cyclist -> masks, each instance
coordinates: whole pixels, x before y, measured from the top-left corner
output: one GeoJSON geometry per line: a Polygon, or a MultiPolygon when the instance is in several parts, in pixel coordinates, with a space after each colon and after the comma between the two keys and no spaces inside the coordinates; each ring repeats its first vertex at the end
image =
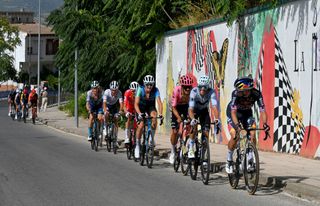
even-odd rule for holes
{"type": "Polygon", "coordinates": [[[136,137],[138,141],[135,148],[135,157],[138,158],[140,157],[140,148],[142,131],[144,126],[143,119],[143,114],[146,113],[150,116],[153,117],[152,119],[152,123],[151,127],[152,127],[153,136],[156,129],[157,122],[157,118],[156,101],[157,101],[159,112],[159,116],[162,120],[162,111],[163,113],[162,102],[160,97],[160,93],[157,87],[154,86],[155,82],[154,77],[151,75],[146,75],[143,80],[144,85],[139,87],[139,88],[135,97],[135,102],[134,107],[137,114],[137,119],[142,122],[140,122],[137,128],[136,133],[136,137]]]}
{"type": "Polygon", "coordinates": [[[33,111],[34,113],[33,108],[35,108],[35,113],[37,112],[38,96],[37,92],[36,94],[36,89],[32,89],[28,97],[28,104],[32,109],[32,113],[33,111]]]}
{"type": "Polygon", "coordinates": [[[182,115],[186,118],[188,115],[189,98],[191,90],[192,90],[193,79],[188,75],[184,75],[180,77],[179,84],[181,85],[176,86],[173,92],[172,97],[172,107],[171,128],[172,126],[171,135],[171,139],[170,137],[172,147],[171,148],[171,153],[169,159],[170,163],[172,164],[174,163],[176,146],[177,142],[177,136],[180,124],[182,121],[181,115],[182,115]]]}
{"type": "MultiPolygon", "coordinates": [[[[119,89],[119,83],[116,81],[112,81],[109,86],[109,89],[105,90],[103,97],[103,107],[105,114],[105,122],[108,123],[109,115],[110,114],[114,116],[114,120],[113,118],[116,128],[116,134],[117,136],[118,126],[118,120],[119,116],[116,114],[121,113],[123,113],[123,100],[122,93],[119,89]],[[118,109],[118,105],[117,103],[118,101],[120,105],[120,109],[118,109]]],[[[104,130],[104,135],[106,135],[106,127],[104,130]]]]}
{"type": "Polygon", "coordinates": [[[14,101],[15,107],[16,109],[15,120],[17,120],[17,115],[19,111],[21,108],[21,102],[20,102],[22,91],[20,89],[16,89],[16,93],[14,101]]]}
{"type": "MultiPolygon", "coordinates": [[[[227,116],[228,126],[231,137],[228,143],[228,147],[226,168],[226,172],[229,174],[233,173],[233,152],[239,139],[238,136],[236,139],[236,134],[248,126],[247,120],[253,117],[252,109],[251,109],[255,102],[259,103],[258,104],[264,129],[267,131],[270,129],[267,123],[267,115],[265,111],[265,107],[262,95],[260,91],[254,88],[253,78],[249,77],[243,77],[235,80],[234,85],[235,89],[232,93],[232,98],[230,102],[227,107],[227,116]]],[[[255,131],[251,131],[252,142],[255,144],[256,142],[255,135],[255,131]]],[[[248,171],[252,165],[250,161],[253,158],[252,153],[249,153],[249,159],[248,171]]],[[[255,127],[255,122],[253,126],[255,127]]]]}
{"type": "Polygon", "coordinates": [[[88,141],[91,141],[92,139],[92,129],[94,120],[93,113],[96,112],[98,116],[98,120],[100,121],[100,124],[103,124],[103,96],[102,94],[103,92],[100,86],[98,81],[93,81],[91,84],[91,91],[90,89],[87,93],[86,102],[86,108],[89,114],[88,129],[88,141]]]}
{"type": "Polygon", "coordinates": [[[23,112],[26,107],[27,113],[26,111],[26,115],[28,115],[28,104],[27,106],[28,102],[29,94],[29,89],[30,89],[29,85],[25,85],[21,95],[20,97],[20,101],[22,108],[22,118],[24,118],[24,112],[23,112]]]}
{"type": "Polygon", "coordinates": [[[138,82],[134,82],[136,81],[130,83],[129,89],[125,92],[124,97],[124,109],[127,119],[125,133],[125,139],[124,143],[126,144],[129,143],[130,122],[132,119],[132,115],[135,114],[134,103],[135,98],[135,94],[139,86],[138,82]]]}
{"type": "Polygon", "coordinates": [[[15,106],[14,101],[14,99],[16,94],[16,90],[14,89],[12,89],[8,95],[8,101],[9,111],[8,116],[11,116],[12,110],[12,106],[15,106]]]}
{"type": "MultiPolygon", "coordinates": [[[[210,86],[210,80],[208,76],[204,75],[199,78],[198,83],[198,87],[193,88],[190,94],[189,109],[189,116],[191,119],[191,126],[193,126],[193,131],[197,130],[196,126],[199,118],[200,122],[201,128],[207,138],[209,137],[210,123],[211,122],[209,112],[209,104],[211,100],[211,114],[215,120],[214,120],[216,127],[220,127],[219,112],[217,106],[217,101],[216,96],[214,90],[210,86]]],[[[188,158],[195,158],[195,151],[194,146],[195,132],[192,132],[190,135],[188,155],[188,158]]]]}

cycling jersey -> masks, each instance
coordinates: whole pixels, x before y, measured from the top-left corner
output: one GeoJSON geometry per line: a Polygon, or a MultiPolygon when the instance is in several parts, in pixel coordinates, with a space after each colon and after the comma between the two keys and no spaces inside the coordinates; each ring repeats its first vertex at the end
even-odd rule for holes
{"type": "Polygon", "coordinates": [[[25,90],[21,93],[21,98],[20,96],[22,104],[25,105],[28,103],[29,91],[25,90]]]}
{"type": "Polygon", "coordinates": [[[110,89],[106,89],[108,90],[105,90],[103,97],[103,102],[106,102],[108,106],[109,105],[115,105],[118,100],[120,104],[121,103],[123,102],[122,94],[120,90],[117,90],[117,92],[115,96],[112,95],[112,91],[110,89]]]}
{"type": "Polygon", "coordinates": [[[86,101],[88,102],[91,110],[93,111],[97,111],[99,113],[103,113],[103,108],[102,110],[103,103],[102,105],[103,101],[102,92],[100,89],[98,92],[98,98],[94,98],[92,91],[93,90],[89,90],[87,93],[86,101]]]}
{"type": "Polygon", "coordinates": [[[9,96],[8,94],[8,99],[9,99],[13,102],[15,98],[16,94],[16,91],[10,91],[9,96]]]}
{"type": "Polygon", "coordinates": [[[124,103],[127,111],[133,114],[134,113],[135,113],[134,105],[135,97],[134,92],[130,89],[129,89],[125,92],[124,97],[124,103]]]}
{"type": "Polygon", "coordinates": [[[189,107],[190,108],[199,110],[208,109],[209,103],[210,100],[212,106],[217,106],[217,101],[215,93],[213,89],[211,88],[210,87],[204,96],[202,96],[200,95],[200,91],[198,87],[194,87],[196,88],[193,88],[190,94],[189,107]]]}
{"type": "Polygon", "coordinates": [[[20,103],[21,93],[17,93],[15,97],[15,103],[16,105],[20,105],[20,103]]]}
{"type": "Polygon", "coordinates": [[[36,93],[31,93],[29,96],[28,100],[31,104],[31,106],[37,106],[38,96],[38,94],[36,93]]]}
{"type": "Polygon", "coordinates": [[[245,129],[247,126],[247,120],[253,116],[252,107],[253,107],[255,102],[258,104],[260,112],[266,111],[265,110],[265,106],[264,104],[262,95],[260,91],[254,88],[255,89],[252,89],[249,95],[250,96],[244,96],[243,93],[236,90],[232,92],[232,98],[230,103],[228,104],[227,109],[227,120],[230,128],[233,127],[233,128],[237,128],[237,127],[232,120],[231,115],[231,111],[236,109],[237,113],[237,117],[239,122],[241,122],[245,129]]]}
{"type": "Polygon", "coordinates": [[[182,95],[182,87],[180,86],[176,86],[174,89],[172,96],[172,107],[176,107],[178,105],[184,105],[189,103],[189,95],[185,96],[182,95]]]}
{"type": "Polygon", "coordinates": [[[155,106],[155,102],[158,96],[159,97],[160,97],[160,93],[157,87],[153,87],[149,95],[149,98],[146,97],[146,94],[144,86],[140,86],[137,92],[136,96],[139,97],[140,97],[139,106],[139,108],[143,107],[147,105],[151,106],[155,106]]]}

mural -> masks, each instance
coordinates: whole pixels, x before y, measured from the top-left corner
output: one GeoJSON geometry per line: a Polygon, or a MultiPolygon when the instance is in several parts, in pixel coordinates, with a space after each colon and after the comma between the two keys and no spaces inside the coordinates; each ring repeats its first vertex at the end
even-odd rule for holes
{"type": "MultiPolygon", "coordinates": [[[[226,144],[230,137],[227,129],[226,116],[226,106],[230,100],[234,81],[237,77],[250,74],[255,78],[255,87],[262,92],[268,116],[268,120],[272,133],[271,137],[263,142],[264,134],[258,134],[258,147],[263,150],[297,154],[308,157],[320,157],[320,90],[314,82],[320,81],[320,42],[318,38],[320,31],[317,21],[317,17],[320,10],[320,2],[311,1],[296,1],[285,4],[280,7],[260,12],[244,17],[230,27],[223,23],[188,30],[182,33],[167,35],[159,48],[163,48],[160,53],[168,54],[157,62],[157,73],[163,75],[160,68],[166,68],[166,85],[158,85],[160,91],[166,93],[164,104],[168,113],[170,106],[168,99],[179,76],[186,73],[193,74],[195,78],[205,74],[209,75],[212,80],[212,86],[215,90],[218,98],[220,115],[223,128],[221,133],[217,135],[211,134],[211,142],[226,144]],[[306,8],[310,9],[304,17],[299,16],[297,10],[306,8]],[[312,24],[308,24],[308,19],[312,19],[312,24]]],[[[258,107],[254,107],[254,112],[258,123],[260,124],[258,107]]],[[[157,82],[165,77],[157,77],[157,82]]]]}

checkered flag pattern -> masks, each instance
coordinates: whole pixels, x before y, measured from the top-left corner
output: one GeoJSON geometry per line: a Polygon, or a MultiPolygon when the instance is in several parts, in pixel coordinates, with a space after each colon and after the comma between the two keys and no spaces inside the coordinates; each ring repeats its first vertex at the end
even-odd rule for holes
{"type": "Polygon", "coordinates": [[[292,117],[293,110],[292,109],[291,104],[293,101],[293,91],[284,60],[277,33],[275,32],[275,80],[274,115],[274,137],[273,150],[276,151],[290,153],[299,153],[301,148],[302,143],[305,131],[305,129],[302,122],[292,117]]]}
{"type": "Polygon", "coordinates": [[[196,38],[196,63],[195,67],[198,72],[201,71],[202,68],[204,63],[204,59],[203,42],[203,28],[200,28],[195,30],[196,38]]]}

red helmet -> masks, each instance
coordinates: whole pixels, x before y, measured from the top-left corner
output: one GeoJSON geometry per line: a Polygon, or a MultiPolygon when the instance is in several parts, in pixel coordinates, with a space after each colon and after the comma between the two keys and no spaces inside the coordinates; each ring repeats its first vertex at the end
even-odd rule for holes
{"type": "Polygon", "coordinates": [[[183,86],[192,86],[193,82],[193,79],[188,75],[182,75],[180,78],[180,85],[183,86]]]}

